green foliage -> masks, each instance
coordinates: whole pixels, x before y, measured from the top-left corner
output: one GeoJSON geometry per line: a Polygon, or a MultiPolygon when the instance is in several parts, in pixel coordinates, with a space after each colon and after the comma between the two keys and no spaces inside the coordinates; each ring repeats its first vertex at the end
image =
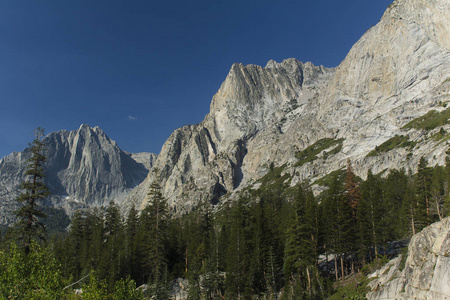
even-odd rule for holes
{"type": "Polygon", "coordinates": [[[31,243],[28,255],[22,251],[14,244],[10,244],[10,251],[0,251],[0,298],[7,299],[62,299],[64,294],[62,290],[64,285],[59,265],[52,253],[46,248],[42,248],[34,242],[31,243]]]}
{"type": "Polygon", "coordinates": [[[282,177],[281,174],[286,168],[286,164],[278,167],[273,166],[272,162],[269,172],[264,176],[256,182],[260,182],[262,187],[264,187],[276,185],[281,185],[290,177],[289,174],[284,174],[282,177]]]}
{"type": "Polygon", "coordinates": [[[309,162],[314,161],[319,153],[327,149],[335,147],[328,152],[324,153],[324,158],[330,155],[338,153],[342,148],[343,143],[344,139],[340,139],[336,140],[331,138],[325,138],[320,140],[309,146],[303,150],[299,152],[297,152],[295,156],[298,160],[294,167],[299,167],[309,162]]]}
{"type": "Polygon", "coordinates": [[[432,135],[431,138],[432,139],[437,142],[439,142],[439,144],[446,141],[450,139],[450,134],[442,127],[441,126],[440,130],[432,135]]]}
{"type": "Polygon", "coordinates": [[[112,202],[108,207],[75,213],[68,235],[51,241],[52,248],[61,265],[59,278],[69,278],[68,282],[73,283],[95,270],[95,276],[83,286],[85,299],[141,299],[142,295],[135,290],[136,285],[148,284],[148,292],[156,299],[167,299],[169,282],[180,277],[189,279],[189,299],[229,299],[274,298],[281,294],[283,299],[324,299],[330,295],[331,281],[334,277],[339,286],[333,299],[363,299],[365,288],[364,277],[355,276],[355,270],[362,268],[365,274],[380,266],[380,260],[374,252],[384,253],[387,242],[407,237],[413,222],[416,230],[426,222],[446,215],[447,188],[450,178],[450,157],[446,167],[429,168],[422,159],[417,175],[406,175],[404,170],[392,170],[386,175],[368,173],[367,180],[361,180],[345,169],[335,171],[316,182],[328,188],[317,199],[306,184],[288,188],[289,175],[282,175],[286,167],[272,164],[269,173],[258,181],[262,184],[258,190],[243,190],[238,201],[226,203],[216,212],[208,201],[203,201],[191,212],[183,216],[170,218],[157,180],[149,193],[149,205],[139,214],[133,207],[123,222],[117,206],[112,202]],[[420,214],[424,215],[427,198],[429,202],[429,217],[417,224],[420,214]],[[318,266],[318,255],[327,255],[328,267],[318,266]]]}
{"type": "Polygon", "coordinates": [[[374,156],[376,156],[382,153],[384,153],[397,148],[407,148],[411,149],[415,147],[416,142],[409,141],[409,137],[407,136],[400,135],[396,135],[385,142],[367,154],[367,157],[374,156]]]}
{"type": "Polygon", "coordinates": [[[43,223],[45,227],[48,234],[50,235],[54,233],[65,232],[67,228],[70,224],[70,219],[64,211],[65,210],[55,208],[53,207],[42,207],[42,211],[46,216],[46,217],[43,221],[43,223]]]}
{"type": "Polygon", "coordinates": [[[349,299],[352,300],[362,300],[367,299],[365,295],[370,291],[370,289],[367,285],[367,283],[363,283],[361,284],[352,282],[345,285],[341,286],[338,287],[333,295],[326,299],[331,300],[349,299]]]}
{"type": "Polygon", "coordinates": [[[411,121],[402,127],[404,129],[410,129],[410,128],[430,130],[448,124],[448,120],[450,117],[450,108],[449,108],[439,112],[432,110],[426,114],[411,121]]]}
{"type": "Polygon", "coordinates": [[[112,292],[108,294],[108,289],[106,281],[98,278],[96,272],[91,272],[89,276],[89,281],[83,285],[82,290],[82,299],[91,300],[143,300],[144,298],[143,294],[141,290],[136,289],[136,283],[132,279],[128,277],[126,279],[120,278],[122,279],[116,281],[112,292]]]}
{"type": "Polygon", "coordinates": [[[389,260],[387,256],[385,255],[378,255],[374,260],[367,264],[365,264],[361,270],[362,274],[364,275],[368,275],[379,269],[389,262],[389,260]]]}
{"type": "Polygon", "coordinates": [[[83,286],[83,291],[82,295],[84,300],[105,300],[109,299],[109,296],[107,290],[107,286],[105,280],[100,280],[96,277],[95,272],[92,272],[89,277],[89,282],[84,285],[83,286]]]}
{"type": "Polygon", "coordinates": [[[136,289],[136,283],[129,277],[125,278],[127,279],[121,279],[115,282],[114,291],[112,298],[114,300],[139,300],[144,299],[143,294],[141,291],[136,289]]]}
{"type": "Polygon", "coordinates": [[[331,185],[333,182],[334,178],[338,178],[338,179],[341,183],[344,180],[346,172],[345,168],[341,168],[341,169],[336,170],[326,175],[314,182],[314,184],[327,187],[331,185]]]}

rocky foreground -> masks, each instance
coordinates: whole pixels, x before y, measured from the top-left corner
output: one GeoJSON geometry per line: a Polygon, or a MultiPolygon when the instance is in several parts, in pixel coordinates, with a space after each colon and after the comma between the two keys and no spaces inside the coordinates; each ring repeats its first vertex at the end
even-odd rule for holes
{"type": "Polygon", "coordinates": [[[431,225],[419,233],[412,237],[408,249],[407,258],[402,255],[392,260],[381,269],[370,275],[371,278],[375,278],[370,284],[372,291],[366,296],[370,300],[399,299],[428,299],[439,300],[450,299],[450,216],[441,221],[431,225]]]}

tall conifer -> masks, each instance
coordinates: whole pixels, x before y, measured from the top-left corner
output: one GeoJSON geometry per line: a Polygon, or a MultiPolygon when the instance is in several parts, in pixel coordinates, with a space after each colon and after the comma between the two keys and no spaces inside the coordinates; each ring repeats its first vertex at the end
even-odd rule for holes
{"type": "Polygon", "coordinates": [[[23,205],[15,212],[18,219],[15,228],[18,232],[18,238],[27,254],[29,251],[32,240],[44,240],[46,232],[45,227],[41,220],[47,216],[40,210],[39,206],[42,205],[42,200],[49,195],[49,191],[43,181],[44,176],[44,163],[46,159],[44,145],[42,140],[44,136],[44,128],[38,127],[35,131],[35,138],[30,145],[31,156],[28,161],[28,167],[24,175],[29,176],[29,180],[21,183],[21,187],[23,191],[16,200],[23,205]]]}

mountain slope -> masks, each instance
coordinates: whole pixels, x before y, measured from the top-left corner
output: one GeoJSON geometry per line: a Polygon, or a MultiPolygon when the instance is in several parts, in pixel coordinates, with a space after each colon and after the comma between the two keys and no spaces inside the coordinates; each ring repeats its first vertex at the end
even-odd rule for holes
{"type": "MultiPolygon", "coordinates": [[[[233,193],[246,186],[258,187],[257,179],[268,173],[270,165],[283,166],[282,172],[289,174],[291,186],[303,180],[314,182],[330,172],[344,167],[348,158],[352,160],[357,174],[364,178],[370,167],[375,174],[387,168],[416,168],[419,158],[424,155],[431,164],[444,164],[447,135],[436,138],[436,133],[442,128],[445,132],[450,130],[446,122],[432,128],[425,129],[418,127],[402,128],[410,121],[425,114],[432,109],[442,113],[450,99],[450,26],[449,22],[450,4],[445,0],[396,0],[387,10],[378,24],[367,31],[353,47],[342,63],[335,69],[328,69],[291,59],[278,63],[270,61],[266,67],[233,65],[226,79],[212,100],[210,112],[200,124],[181,128],[175,131],[164,145],[155,165],[160,169],[164,193],[176,210],[189,209],[202,199],[217,202],[222,195],[233,193]],[[374,155],[367,155],[398,134],[409,142],[388,151],[379,151],[374,155]],[[299,161],[302,151],[311,148],[320,149],[318,153],[307,161],[299,161]],[[321,145],[328,140],[330,145],[321,145]]],[[[152,174],[132,192],[125,203],[144,207],[146,190],[153,179],[152,174]]]]}
{"type": "MultiPolygon", "coordinates": [[[[63,207],[69,214],[75,209],[90,206],[97,206],[108,203],[111,199],[120,203],[129,191],[143,181],[149,171],[144,165],[134,160],[132,155],[120,150],[116,143],[112,140],[98,127],[92,128],[87,125],[82,125],[78,130],[74,131],[63,130],[51,133],[43,139],[46,149],[47,160],[45,164],[46,172],[45,182],[52,194],[48,202],[57,207],[63,207]]],[[[0,223],[5,224],[10,223],[13,211],[17,208],[15,198],[19,192],[19,184],[23,180],[30,152],[28,148],[21,152],[14,152],[0,160],[0,201],[1,208],[0,223]]],[[[149,154],[140,154],[141,157],[148,156],[148,166],[153,156],[149,154]]]]}
{"type": "MultiPolygon", "coordinates": [[[[286,127],[302,109],[303,105],[315,97],[316,91],[332,74],[334,70],[315,66],[310,63],[302,63],[294,59],[290,59],[278,64],[272,61],[264,68],[252,65],[234,64],[224,82],[212,100],[210,112],[200,124],[177,129],[164,144],[155,164],[160,170],[164,194],[175,209],[190,209],[202,200],[217,202],[221,196],[239,187],[246,174],[242,170],[243,161],[248,154],[247,143],[256,136],[267,130],[283,131],[286,127]]],[[[142,207],[146,204],[145,199],[146,192],[154,177],[151,172],[148,177],[128,198],[127,203],[142,207]]]]}

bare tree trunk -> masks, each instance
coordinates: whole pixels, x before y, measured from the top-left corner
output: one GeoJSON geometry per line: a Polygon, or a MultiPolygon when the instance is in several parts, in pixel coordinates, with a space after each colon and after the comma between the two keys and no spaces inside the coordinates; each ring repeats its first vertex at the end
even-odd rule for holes
{"type": "Polygon", "coordinates": [[[307,273],[308,285],[308,291],[311,296],[311,280],[309,270],[310,269],[306,268],[307,273]]]}
{"type": "Polygon", "coordinates": [[[338,280],[338,268],[337,261],[337,257],[336,255],[334,259],[335,263],[335,276],[337,282],[338,280]]]}
{"type": "Polygon", "coordinates": [[[441,216],[440,207],[440,198],[442,197],[437,197],[436,199],[436,203],[437,211],[439,218],[440,222],[443,218],[442,214],[441,216]]]}

